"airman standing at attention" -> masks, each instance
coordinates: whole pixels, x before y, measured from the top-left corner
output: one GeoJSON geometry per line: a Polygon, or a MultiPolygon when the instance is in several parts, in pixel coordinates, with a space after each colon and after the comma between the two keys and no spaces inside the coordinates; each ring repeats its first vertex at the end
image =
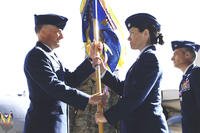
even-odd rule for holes
{"type": "Polygon", "coordinates": [[[190,41],[172,41],[172,48],[174,52],[173,56],[171,58],[173,62],[175,67],[179,68],[183,73],[183,77],[179,87],[179,94],[181,106],[182,122],[182,129],[183,133],[200,133],[200,67],[194,64],[197,54],[195,53],[199,50],[200,46],[190,41]]]}

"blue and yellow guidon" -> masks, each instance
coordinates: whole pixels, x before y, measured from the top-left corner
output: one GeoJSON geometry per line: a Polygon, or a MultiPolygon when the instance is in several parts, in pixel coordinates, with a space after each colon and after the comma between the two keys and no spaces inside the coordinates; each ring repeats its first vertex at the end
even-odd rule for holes
{"type": "Polygon", "coordinates": [[[91,46],[90,46],[94,39],[98,39],[104,44],[104,48],[102,56],[106,61],[107,59],[107,67],[113,72],[117,67],[121,67],[124,63],[124,61],[122,55],[124,49],[121,46],[120,39],[117,35],[118,31],[123,39],[123,37],[122,28],[117,20],[110,7],[106,4],[104,0],[82,0],[81,6],[80,9],[82,20],[82,35],[83,41],[85,45],[85,50],[87,55],[89,54],[89,50],[91,46]],[[99,38],[94,38],[96,37],[94,36],[99,36],[99,38]],[[98,35],[95,35],[96,31],[98,35]],[[96,22],[98,23],[93,23],[96,22]]]}
{"type": "Polygon", "coordinates": [[[13,114],[11,110],[9,113],[4,113],[0,112],[0,126],[3,128],[1,129],[7,130],[12,128],[13,126],[13,114]]]}

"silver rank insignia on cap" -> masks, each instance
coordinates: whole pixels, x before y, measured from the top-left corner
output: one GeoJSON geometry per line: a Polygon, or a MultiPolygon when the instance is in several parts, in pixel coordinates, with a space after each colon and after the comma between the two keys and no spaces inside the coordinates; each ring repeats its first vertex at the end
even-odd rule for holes
{"type": "Polygon", "coordinates": [[[128,23],[127,27],[128,26],[130,29],[131,23],[128,23]]]}

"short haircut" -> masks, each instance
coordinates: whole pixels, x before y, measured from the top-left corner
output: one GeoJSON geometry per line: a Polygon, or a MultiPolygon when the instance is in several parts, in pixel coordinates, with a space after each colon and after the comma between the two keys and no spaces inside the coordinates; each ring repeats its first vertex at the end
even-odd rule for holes
{"type": "Polygon", "coordinates": [[[196,54],[196,53],[193,49],[189,48],[185,48],[187,47],[184,48],[186,52],[189,52],[192,56],[192,61],[194,61],[195,60],[197,55],[196,54]]]}
{"type": "Polygon", "coordinates": [[[41,32],[40,31],[43,25],[36,25],[35,28],[35,33],[41,32]]]}

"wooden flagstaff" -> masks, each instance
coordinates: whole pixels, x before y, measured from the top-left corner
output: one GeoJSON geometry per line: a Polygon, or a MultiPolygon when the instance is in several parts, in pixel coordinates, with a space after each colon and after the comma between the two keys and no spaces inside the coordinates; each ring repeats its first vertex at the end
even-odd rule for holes
{"type": "MultiPolygon", "coordinates": [[[[99,36],[99,32],[98,19],[98,15],[97,11],[98,13],[97,6],[97,0],[94,0],[95,4],[95,19],[93,16],[93,26],[94,40],[98,42],[100,41],[99,36]]],[[[101,80],[101,78],[100,65],[99,65],[97,66],[96,67],[96,84],[97,90],[95,91],[100,92],[102,93],[101,80]]],[[[103,123],[100,123],[99,121],[98,126],[99,133],[104,133],[104,128],[103,123]]],[[[97,112],[99,112],[103,113],[103,107],[102,103],[101,103],[97,105],[97,112]]],[[[100,51],[96,48],[98,47],[94,47],[97,49],[95,51],[97,56],[100,56],[100,51]]]]}

